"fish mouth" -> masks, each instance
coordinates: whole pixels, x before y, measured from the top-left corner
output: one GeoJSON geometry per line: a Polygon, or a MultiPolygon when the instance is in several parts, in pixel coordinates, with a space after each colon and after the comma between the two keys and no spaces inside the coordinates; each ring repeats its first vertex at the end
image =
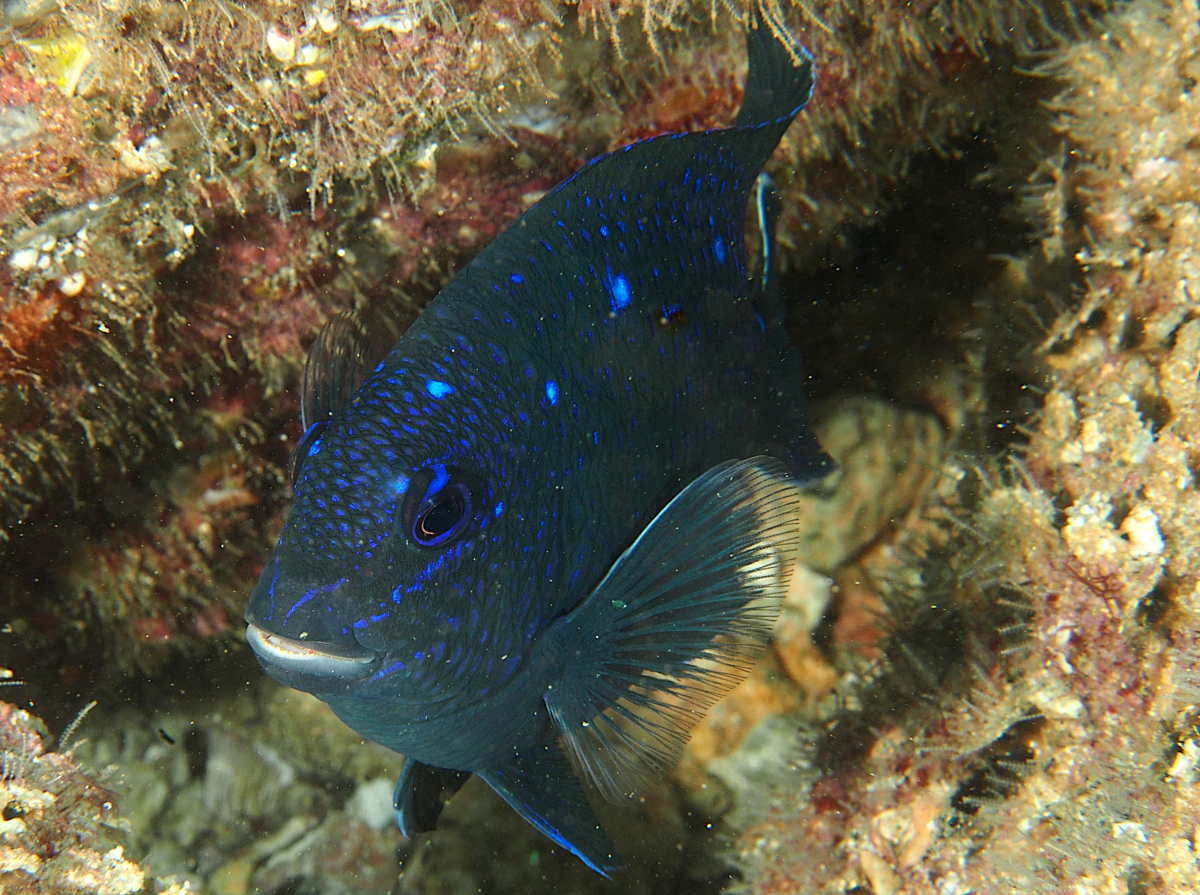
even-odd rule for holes
{"type": "Polygon", "coordinates": [[[355,645],[345,645],[315,641],[302,641],[266,631],[252,623],[248,623],[246,637],[248,643],[263,663],[282,671],[327,678],[357,678],[367,671],[377,657],[374,651],[355,645]]]}

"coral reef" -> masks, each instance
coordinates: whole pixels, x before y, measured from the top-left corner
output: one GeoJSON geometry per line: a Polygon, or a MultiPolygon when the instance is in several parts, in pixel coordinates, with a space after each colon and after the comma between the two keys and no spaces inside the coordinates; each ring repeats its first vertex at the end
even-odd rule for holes
{"type": "MultiPolygon", "coordinates": [[[[610,823],[636,866],[629,890],[668,892],[736,886],[754,892],[1179,892],[1200,890],[1195,821],[1200,811],[1200,511],[1194,491],[1200,455],[1197,150],[1200,25],[1184,0],[1131,0],[1105,15],[1106,3],[821,0],[766,8],[815,52],[823,72],[813,106],[772,167],[785,192],[790,331],[805,350],[825,443],[842,465],[841,477],[807,499],[808,560],[762,665],[701,723],[672,779],[610,823]],[[943,180],[924,169],[929,154],[954,157],[943,180]],[[736,869],[721,864],[727,836],[736,869]]],[[[589,155],[664,130],[720,125],[737,105],[739,42],[721,4],[388,4],[357,1],[307,7],[284,4],[6,4],[0,66],[0,565],[6,660],[45,693],[140,667],[175,682],[163,661],[228,641],[285,505],[302,349],[332,312],[356,306],[396,333],[471,254],[589,155]]],[[[233,643],[223,677],[188,665],[190,702],[143,695],[125,712],[95,713],[74,757],[108,788],[57,800],[93,827],[116,791],[129,832],[90,849],[90,867],[108,863],[200,893],[605,890],[480,788],[464,790],[435,834],[404,842],[387,808],[397,758],[360,742],[310,697],[246,682],[257,671],[233,643]]],[[[3,748],[75,788],[66,756],[41,752],[27,716],[10,709],[0,730],[25,731],[3,748]]],[[[3,818],[5,861],[49,860],[26,835],[41,813],[3,818]]]]}
{"type": "Polygon", "coordinates": [[[127,895],[142,891],[146,871],[124,855],[122,819],[117,813],[116,796],[81,772],[69,753],[45,751],[46,731],[39,720],[10,704],[0,702],[0,890],[17,895],[127,895]]]}
{"type": "Polygon", "coordinates": [[[285,890],[301,878],[328,891],[390,892],[397,876],[396,852],[402,841],[391,808],[391,790],[403,760],[345,730],[321,702],[265,683],[215,703],[211,698],[171,699],[150,715],[127,707],[105,717],[88,719],[89,737],[76,747],[77,760],[90,768],[121,796],[130,849],[160,885],[172,880],[193,892],[227,895],[285,890]]]}
{"type": "MultiPolygon", "coordinates": [[[[1040,255],[1053,258],[1073,249],[1085,275],[1085,294],[1044,329],[1037,345],[1047,373],[1045,400],[1014,463],[997,473],[987,460],[949,460],[924,524],[908,528],[902,552],[860,559],[868,587],[861,600],[888,609],[887,623],[863,682],[840,680],[840,698],[809,737],[815,746],[790,790],[772,789],[776,807],[740,841],[751,892],[996,892],[1185,892],[1200,887],[1195,825],[1200,798],[1196,777],[1200,616],[1197,603],[1195,457],[1198,387],[1195,309],[1197,186],[1194,170],[1198,28],[1192,3],[1136,0],[1108,17],[1102,36],[1065,47],[1045,64],[1065,85],[1055,104],[1067,150],[1046,160],[1047,177],[1028,206],[1042,214],[1040,255]]],[[[837,624],[854,627],[852,605],[837,624]]]]}

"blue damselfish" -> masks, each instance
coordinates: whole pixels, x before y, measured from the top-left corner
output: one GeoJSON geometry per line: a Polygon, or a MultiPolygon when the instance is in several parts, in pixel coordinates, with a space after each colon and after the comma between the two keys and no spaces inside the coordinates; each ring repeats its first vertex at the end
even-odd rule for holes
{"type": "Polygon", "coordinates": [[[808,430],[798,353],[787,345],[770,253],[777,205],[760,170],[812,91],[811,58],[790,51],[760,19],[748,31],[749,73],[742,107],[733,128],[649,139],[596,159],[541,200],[461,271],[377,365],[358,322],[337,317],[312,346],[304,378],[304,435],[294,458],[295,504],[246,610],[249,643],[272,678],[321,697],[353,730],[409,758],[395,791],[398,820],[408,834],[433,828],[445,795],[476,773],[535,827],[606,876],[621,864],[587,801],[583,780],[610,800],[625,799],[649,778],[669,771],[702,713],[736,683],[767,641],[791,574],[799,539],[798,483],[824,474],[830,464],[808,430]],[[752,194],[763,234],[764,257],[752,276],[743,236],[752,194]]]}

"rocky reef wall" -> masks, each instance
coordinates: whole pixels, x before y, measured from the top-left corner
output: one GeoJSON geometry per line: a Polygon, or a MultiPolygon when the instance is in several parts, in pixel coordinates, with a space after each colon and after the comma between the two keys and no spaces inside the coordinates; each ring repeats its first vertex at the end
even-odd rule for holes
{"type": "Polygon", "coordinates": [[[806,736],[812,748],[802,782],[776,792],[776,810],[741,840],[750,892],[1186,892],[1200,885],[1196,848],[1198,674],[1196,432],[1197,371],[1196,286],[1197,190],[1197,18],[1194,4],[1137,0],[1112,13],[1097,36],[1067,45],[1044,62],[1042,73],[1062,80],[1053,104],[1063,145],[1045,160],[1042,190],[1028,207],[1041,209],[1043,258],[1073,253],[1083,273],[1078,295],[1059,314],[1043,313],[1034,348],[1045,372],[1043,403],[1007,463],[954,457],[941,468],[946,491],[925,510],[927,524],[911,529],[904,571],[875,557],[876,598],[889,606],[887,635],[865,686],[851,686],[840,706],[806,736]],[[908,695],[897,712],[896,687],[908,695]]]}
{"type": "MultiPolygon", "coordinates": [[[[1195,825],[1200,744],[1200,586],[1195,549],[1200,329],[1196,316],[1198,23],[1194,4],[1171,0],[1101,3],[828,0],[765,6],[770,21],[803,39],[821,66],[815,100],[771,166],[784,194],[789,326],[806,353],[823,439],[842,471],[806,503],[806,563],[766,659],[700,726],[673,778],[611,821],[636,870],[625,891],[1169,893],[1200,889],[1195,825]]],[[[436,834],[404,842],[384,815],[396,759],[361,744],[314,700],[262,683],[237,636],[242,605],[283,519],[288,453],[298,434],[296,388],[306,346],[330,314],[355,306],[395,334],[479,247],[591,155],[657,132],[725,124],[739,103],[741,6],[640,3],[347,3],[6,3],[0,45],[0,562],[4,660],[27,684],[3,695],[66,725],[81,697],[102,696],[73,753],[128,820],[116,868],[153,886],[232,895],[262,892],[602,891],[604,884],[522,825],[482,788],[463,790],[436,834]]],[[[13,878],[29,885],[28,841],[0,826],[13,878]]],[[[26,737],[7,751],[50,762],[26,737]]],[[[92,858],[107,859],[118,841],[99,839],[92,858]]],[[[12,709],[5,731],[35,724],[12,709]]]]}

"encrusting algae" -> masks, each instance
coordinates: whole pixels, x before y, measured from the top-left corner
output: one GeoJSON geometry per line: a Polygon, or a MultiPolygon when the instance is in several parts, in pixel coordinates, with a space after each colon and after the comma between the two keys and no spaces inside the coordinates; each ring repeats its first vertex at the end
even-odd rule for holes
{"type": "MultiPolygon", "coordinates": [[[[819,81],[807,124],[793,128],[770,169],[783,193],[785,258],[793,319],[816,385],[822,440],[844,468],[808,505],[811,547],[768,656],[699,728],[672,779],[608,826],[627,826],[634,891],[872,892],[1180,892],[1200,890],[1195,820],[1200,814],[1200,580],[1195,475],[1200,449],[1196,146],[1200,35],[1194,5],[1166,0],[1102,3],[830,0],[767,8],[814,53],[819,81]],[[956,266],[974,253],[956,288],[928,290],[918,267],[956,266]],[[1004,210],[985,225],[953,219],[989,190],[1004,210]],[[931,156],[968,170],[969,186],[928,174],[931,156]],[[930,255],[937,226],[962,231],[952,253],[930,255]],[[953,215],[913,197],[944,186],[953,215]],[[900,321],[894,305],[915,296],[923,313],[900,321]],[[928,319],[931,327],[902,345],[891,339],[928,319]]],[[[468,787],[434,834],[402,842],[387,814],[394,771],[311,700],[244,683],[254,671],[231,633],[282,519],[304,349],[330,315],[357,306],[397,333],[471,255],[589,156],[657,132],[725,125],[740,102],[741,46],[721,4],[131,4],[7,3],[0,61],[0,555],[5,659],[31,686],[3,694],[51,717],[57,691],[121,680],[116,668],[149,671],[151,708],[93,712],[73,753],[131,820],[129,832],[83,844],[93,864],[124,872],[125,885],[242,895],[310,884],[320,891],[599,891],[599,884],[510,822],[501,803],[468,787]],[[218,693],[175,705],[179,656],[210,656],[227,647],[218,693]],[[348,763],[335,771],[315,753],[318,741],[348,763]],[[254,769],[254,787],[230,768],[254,769]]],[[[10,879],[31,886],[32,872],[14,864],[10,879]]],[[[13,708],[9,729],[33,727],[13,708]]]]}

